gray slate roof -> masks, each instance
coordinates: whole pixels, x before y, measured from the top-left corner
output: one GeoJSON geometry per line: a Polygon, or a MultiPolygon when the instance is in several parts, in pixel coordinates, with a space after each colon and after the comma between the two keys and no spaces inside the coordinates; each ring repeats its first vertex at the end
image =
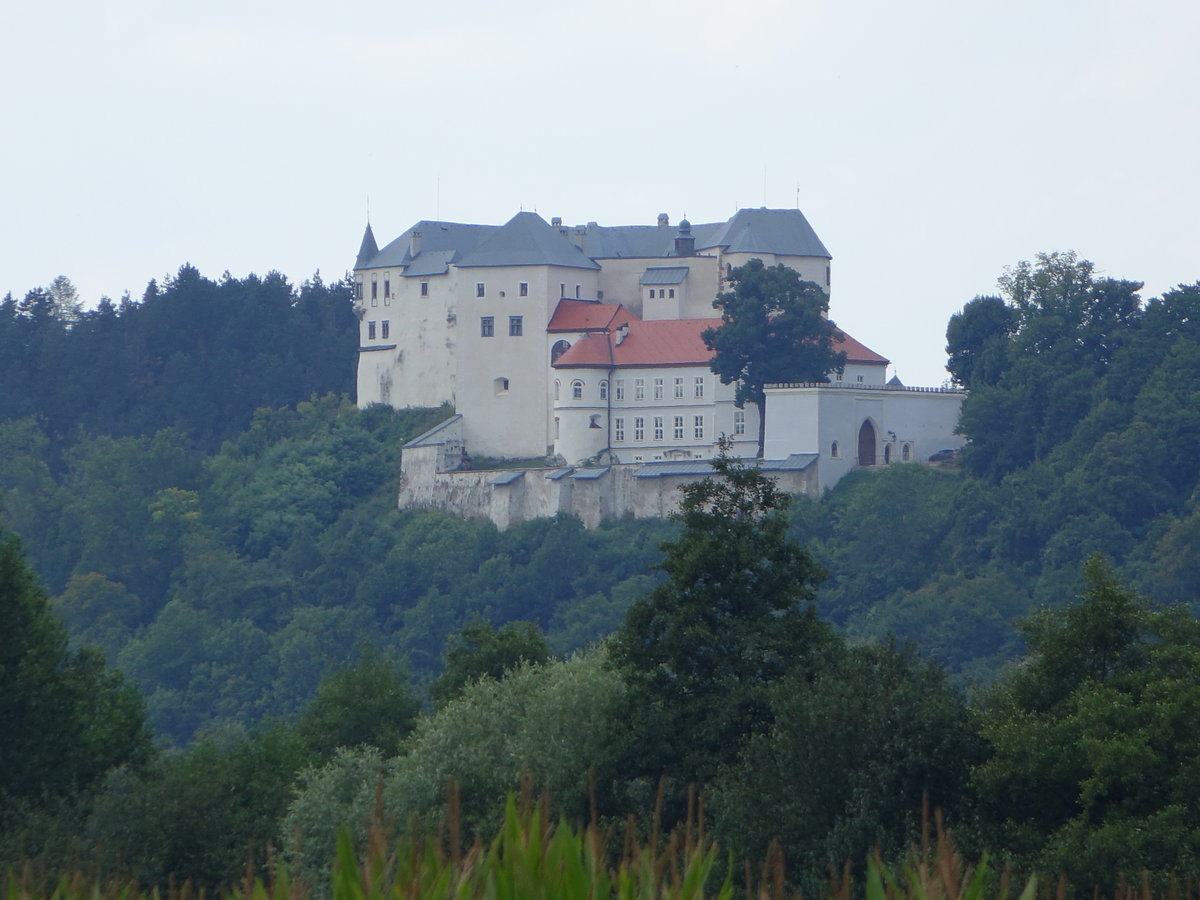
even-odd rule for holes
{"type": "Polygon", "coordinates": [[[361,268],[378,254],[378,247],[370,224],[368,221],[356,260],[355,268],[361,268]]]}
{"type": "MultiPolygon", "coordinates": [[[[443,275],[451,263],[462,267],[544,265],[589,269],[599,268],[595,260],[618,258],[675,259],[675,238],[681,233],[677,227],[666,225],[636,226],[601,226],[593,222],[566,230],[580,242],[582,248],[534,212],[520,212],[502,227],[422,220],[376,253],[370,252],[375,243],[369,225],[354,268],[404,268],[404,277],[443,275]],[[415,229],[421,236],[419,253],[410,253],[410,235],[415,229]]],[[[690,225],[696,253],[720,247],[731,253],[768,253],[777,255],[831,258],[829,253],[799,209],[742,209],[726,222],[690,225]]]]}
{"type": "Polygon", "coordinates": [[[600,269],[599,265],[589,258],[574,244],[537,214],[532,212],[521,212],[480,241],[472,251],[465,253],[457,263],[459,267],[473,267],[543,265],[588,269],[600,269]]]}
{"type": "Polygon", "coordinates": [[[678,267],[648,267],[639,282],[643,285],[674,285],[682,283],[689,271],[688,266],[678,267]]]}

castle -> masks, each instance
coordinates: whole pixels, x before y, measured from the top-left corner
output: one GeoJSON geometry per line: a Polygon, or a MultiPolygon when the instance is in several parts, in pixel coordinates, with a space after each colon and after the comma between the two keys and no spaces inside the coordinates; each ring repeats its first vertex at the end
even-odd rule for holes
{"type": "MultiPolygon", "coordinates": [[[[708,367],[711,354],[699,334],[720,320],[713,303],[731,270],[757,257],[767,265],[783,264],[830,292],[832,258],[800,210],[742,209],[726,222],[672,226],[665,213],[646,226],[568,226],[522,211],[500,227],[423,220],[380,250],[368,223],[354,268],[355,305],[360,321],[358,404],[386,403],[395,407],[453,404],[457,415],[404,448],[401,503],[491,517],[502,525],[532,516],[574,511],[590,524],[616,514],[661,515],[674,505],[674,486],[703,474],[720,438],[730,439],[736,456],[757,454],[758,408],[734,405],[734,385],[723,385],[708,367]],[[472,457],[547,458],[558,464],[542,470],[462,471],[472,457]]],[[[779,474],[782,487],[818,495],[855,467],[917,461],[962,442],[954,433],[963,392],[941,388],[908,388],[886,377],[888,360],[845,335],[845,370],[828,383],[768,386],[763,467],[779,474]]]]}

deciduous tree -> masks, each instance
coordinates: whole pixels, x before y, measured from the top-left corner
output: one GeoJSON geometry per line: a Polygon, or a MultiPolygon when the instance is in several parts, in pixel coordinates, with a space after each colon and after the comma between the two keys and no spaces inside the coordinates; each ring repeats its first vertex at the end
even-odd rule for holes
{"type": "Polygon", "coordinates": [[[802,279],[796,271],[781,264],[769,268],[758,258],[732,270],[726,278],[734,289],[718,295],[713,304],[722,313],[722,324],[701,333],[708,347],[715,351],[710,367],[725,385],[737,381],[736,402],[739,407],[751,401],[759,410],[759,457],[763,451],[765,419],[764,384],[776,382],[825,382],[830,372],[841,372],[846,355],[833,349],[841,334],[827,318],[828,296],[819,285],[802,279]]]}

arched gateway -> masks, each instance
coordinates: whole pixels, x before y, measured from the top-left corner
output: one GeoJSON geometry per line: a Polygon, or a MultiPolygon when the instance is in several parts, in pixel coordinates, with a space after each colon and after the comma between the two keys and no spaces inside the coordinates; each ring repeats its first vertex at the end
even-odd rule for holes
{"type": "Polygon", "coordinates": [[[867,419],[860,428],[858,440],[858,462],[860,466],[876,466],[876,432],[871,422],[867,419]]]}

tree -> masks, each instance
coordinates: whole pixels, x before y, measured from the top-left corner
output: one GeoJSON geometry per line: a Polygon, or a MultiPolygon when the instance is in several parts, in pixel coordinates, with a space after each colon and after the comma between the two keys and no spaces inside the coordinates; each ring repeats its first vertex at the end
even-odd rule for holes
{"type": "Polygon", "coordinates": [[[630,743],[620,769],[655,781],[667,773],[684,783],[709,781],[721,765],[732,761],[749,736],[769,728],[771,717],[768,689],[791,672],[812,670],[835,641],[830,629],[817,619],[813,607],[816,588],[825,574],[808,553],[788,538],[785,511],[790,498],[758,469],[730,457],[727,442],[712,463],[716,475],[685,486],[679,512],[674,517],[684,528],[678,539],[663,544],[664,560],[656,567],[666,573],[666,580],[633,605],[613,641],[612,654],[632,693],[626,714],[630,743]]]}
{"type": "Polygon", "coordinates": [[[1095,555],[1084,565],[1088,589],[1077,603],[1062,610],[1041,612],[1022,626],[1029,649],[1026,660],[984,696],[979,712],[980,731],[990,746],[990,756],[973,774],[990,845],[1008,849],[1024,864],[1067,875],[1079,890],[1095,884],[1113,885],[1122,873],[1133,876],[1146,869],[1160,877],[1197,870],[1200,842],[1200,773],[1195,765],[1200,753],[1200,622],[1183,610],[1154,610],[1118,581],[1104,559],[1095,555]]]}
{"type": "Polygon", "coordinates": [[[946,336],[949,359],[946,366],[955,383],[968,388],[996,383],[1008,366],[1008,339],[1016,326],[1017,312],[997,296],[978,296],[963,307],[962,311],[953,315],[948,323],[946,336]]]}
{"type": "Polygon", "coordinates": [[[719,294],[713,305],[722,312],[722,324],[701,333],[706,345],[715,352],[709,365],[725,385],[737,381],[736,403],[741,408],[748,400],[759,408],[759,457],[762,453],[765,433],[765,401],[764,384],[778,382],[826,382],[829,372],[842,372],[846,354],[833,349],[841,335],[826,317],[829,296],[815,283],[802,280],[796,271],[781,264],[767,268],[760,259],[753,259],[730,272],[727,278],[734,290],[719,294]]]}
{"type": "Polygon", "coordinates": [[[395,753],[401,740],[411,732],[421,709],[410,691],[408,668],[383,656],[367,644],[358,663],[333,674],[319,685],[316,698],[302,716],[298,724],[299,732],[316,752],[328,758],[337,747],[352,747],[365,744],[378,747],[385,753],[395,753]]]}
{"type": "Polygon", "coordinates": [[[536,623],[527,621],[510,621],[497,630],[481,616],[477,615],[457,633],[449,638],[443,655],[444,669],[431,688],[431,698],[438,707],[459,696],[467,685],[485,677],[500,679],[505,673],[523,663],[539,664],[547,662],[552,658],[552,651],[543,633],[536,623]]]}
{"type": "Polygon", "coordinates": [[[912,647],[900,648],[890,644],[856,647],[840,654],[814,678],[789,676],[772,691],[773,726],[751,738],[737,763],[721,772],[711,796],[718,837],[742,859],[760,858],[773,840],[778,840],[787,858],[789,878],[809,895],[820,896],[828,885],[829,871],[849,862],[860,868],[874,848],[898,856],[917,842],[923,800],[950,812],[952,822],[965,805],[965,786],[971,762],[978,756],[979,739],[970,731],[965,699],[948,685],[943,669],[918,657],[912,647]]]}
{"type": "Polygon", "coordinates": [[[26,566],[15,539],[0,532],[0,657],[0,834],[18,823],[24,808],[89,790],[111,769],[122,764],[142,764],[151,757],[152,745],[141,699],[120,674],[106,668],[98,652],[71,652],[63,626],[53,614],[45,593],[26,566]]]}

